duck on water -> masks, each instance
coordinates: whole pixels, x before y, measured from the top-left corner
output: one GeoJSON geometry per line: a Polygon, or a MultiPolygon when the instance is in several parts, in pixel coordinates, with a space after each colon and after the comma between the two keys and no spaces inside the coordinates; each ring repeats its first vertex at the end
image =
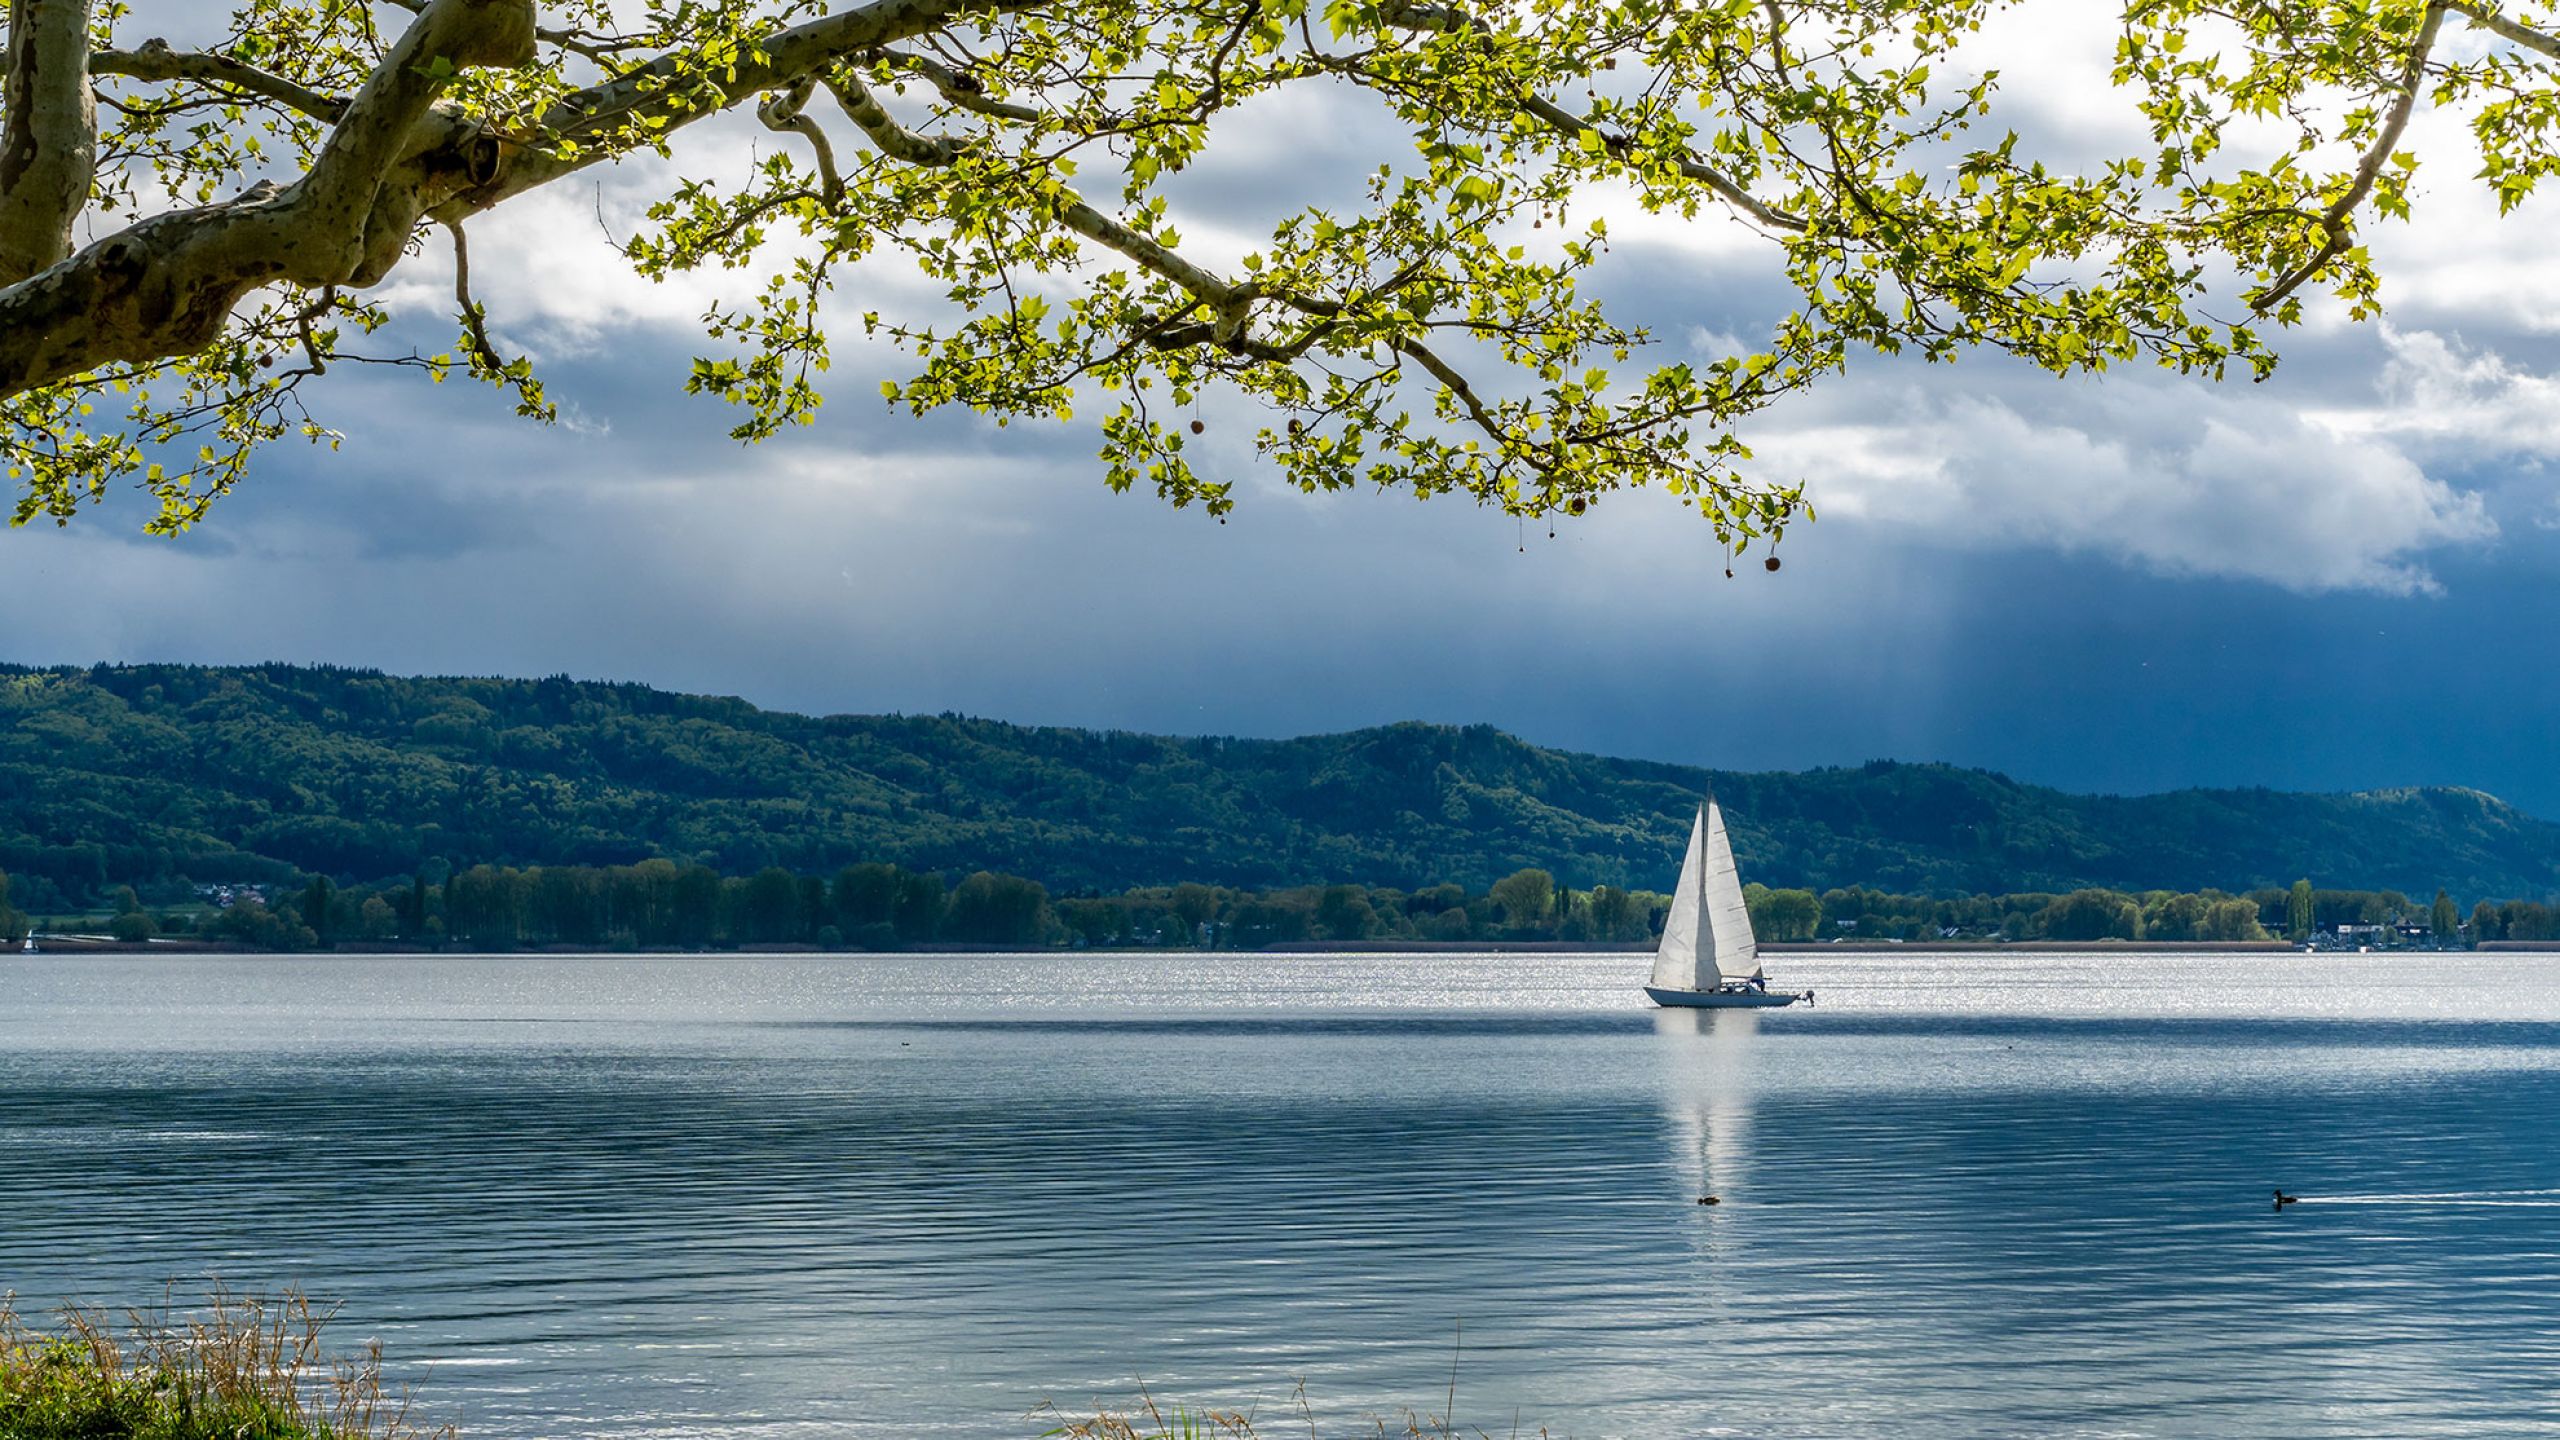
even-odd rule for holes
{"type": "Polygon", "coordinates": [[[1711,794],[1698,810],[1646,993],[1659,1006],[1698,1008],[1767,1008],[1814,1001],[1813,992],[1770,992],[1761,965],[1732,850],[1720,809],[1711,794]]]}

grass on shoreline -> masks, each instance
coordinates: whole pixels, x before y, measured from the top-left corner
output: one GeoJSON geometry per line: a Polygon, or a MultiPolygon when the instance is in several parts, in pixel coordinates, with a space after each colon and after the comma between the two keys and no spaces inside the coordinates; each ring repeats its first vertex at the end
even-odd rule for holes
{"type": "MultiPolygon", "coordinates": [[[[54,1328],[38,1328],[19,1317],[11,1295],[0,1294],[0,1440],[456,1440],[452,1425],[429,1426],[412,1419],[409,1394],[384,1389],[381,1342],[372,1339],[350,1354],[332,1354],[322,1345],[322,1332],[335,1316],[335,1305],[316,1306],[297,1290],[269,1300],[217,1288],[199,1309],[181,1312],[168,1305],[126,1311],[121,1324],[97,1308],[66,1306],[54,1328]]],[[[1254,1411],[1167,1407],[1141,1388],[1137,1406],[1071,1415],[1045,1403],[1029,1417],[1057,1440],[1263,1440],[1254,1411]]],[[[1371,1417],[1339,1440],[1500,1440],[1490,1432],[1407,1410],[1397,1421],[1371,1417]]],[[[1268,1433],[1318,1437],[1317,1423],[1302,1387],[1268,1433]]],[[[1457,1398],[1454,1365],[1448,1406],[1457,1398]]],[[[1526,1440],[1515,1425],[1510,1440],[1526,1440]]]]}
{"type": "Polygon", "coordinates": [[[0,1296],[0,1440],[451,1440],[451,1426],[425,1426],[411,1419],[408,1394],[385,1392],[378,1339],[347,1355],[331,1355],[321,1345],[321,1333],[336,1312],[290,1290],[274,1301],[217,1289],[199,1311],[131,1310],[120,1325],[101,1310],[67,1306],[57,1328],[38,1329],[19,1318],[8,1296],[0,1296]]]}

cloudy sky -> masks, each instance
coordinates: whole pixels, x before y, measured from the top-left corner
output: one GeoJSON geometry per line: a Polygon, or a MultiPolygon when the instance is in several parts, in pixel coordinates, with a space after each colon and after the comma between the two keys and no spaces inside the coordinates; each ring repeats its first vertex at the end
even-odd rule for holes
{"type": "MultiPolygon", "coordinates": [[[[64,530],[0,533],[12,604],[0,656],[21,662],[319,660],[403,671],[629,679],[807,711],[955,710],[1023,721],[1276,736],[1410,718],[1495,724],[1550,745],[1740,768],[1792,768],[1886,757],[1956,761],[2078,790],[2469,784],[2560,816],[2560,641],[2560,274],[2547,199],[2501,221],[2469,175],[2454,117],[2421,117],[2418,220],[2378,230],[2390,321],[2361,327],[2315,315],[2270,383],[2214,385],[2147,371],[2065,382],[1991,355],[1933,368],[1872,357],[1748,429],[1773,476],[1808,480],[1822,520],[1789,536],[1783,572],[1726,576],[1712,535],[1669,497],[1637,491],[1550,535],[1459,503],[1370,495],[1305,498],[1253,473],[1246,414],[1212,411],[1211,457],[1242,493],[1230,524],[1102,488],[1089,432],[895,417],[873,397],[894,362],[844,345],[821,423],[756,451],[725,442],[726,408],[680,392],[715,276],[659,288],[632,279],[610,247],[668,172],[653,162],[528,199],[475,232],[475,275],[507,342],[542,359],[569,423],[530,428],[478,387],[333,377],[324,412],[349,438],[337,455],[280,448],[206,526],[176,542],[139,537],[140,507],[118,500],[64,530]]],[[[1625,226],[1608,281],[1676,351],[1763,329],[1782,300],[1753,241],[1722,220],[1625,226]]],[[[2005,117],[2053,153],[2140,149],[2101,76],[2108,43],[2067,5],[2030,5],[1993,39],[2011,57],[2005,117]]],[[[1235,127],[1182,197],[1190,230],[1373,165],[1381,139],[1355,112],[1314,99],[1235,127]]],[[[428,346],[445,344],[448,273],[426,256],[390,292],[428,346]]],[[[693,137],[674,170],[734,174],[753,138],[733,129],[693,137]]],[[[877,266],[847,290],[845,310],[915,303],[912,279],[877,266]]]]}

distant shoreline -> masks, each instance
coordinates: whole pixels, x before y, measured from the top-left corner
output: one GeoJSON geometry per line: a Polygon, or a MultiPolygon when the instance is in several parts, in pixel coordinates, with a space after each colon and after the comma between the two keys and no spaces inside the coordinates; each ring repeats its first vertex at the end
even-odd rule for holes
{"type": "MultiPolygon", "coordinates": [[[[1978,940],[1795,942],[1764,942],[1757,947],[1761,954],[1821,954],[1880,955],[1902,953],[2111,953],[2136,954],[2301,952],[2302,946],[2292,941],[2130,941],[2110,939],[2091,941],[2010,941],[1978,940]]],[[[1588,943],[1537,941],[1366,941],[1268,946],[1249,953],[1280,954],[1439,953],[1520,953],[1651,954],[1654,943],[1588,943]]],[[[2481,952],[2560,952],[2560,941],[2488,941],[2469,949],[2481,952]]],[[[2307,953],[2319,955],[2393,954],[2413,957],[2466,951],[2402,947],[2367,952],[2333,945],[2307,953]]],[[[1161,952],[1136,950],[1116,953],[1144,954],[1161,952]]]]}
{"type": "MultiPolygon", "coordinates": [[[[491,952],[458,947],[441,950],[397,943],[330,950],[278,951],[189,940],[134,942],[52,936],[41,940],[36,958],[100,954],[261,955],[284,958],[336,955],[489,955],[562,956],[771,955],[863,957],[881,955],[1051,954],[1142,957],[1213,954],[1287,956],[1431,954],[1651,954],[1653,944],[1628,942],[1378,940],[1272,945],[1249,950],[1210,951],[1153,947],[1027,950],[1015,947],[972,945],[924,945],[894,951],[828,950],[806,945],[725,949],[616,949],[550,946],[491,952]]],[[[1853,942],[1771,942],[1758,947],[1763,954],[1866,956],[1920,953],[2107,953],[2111,954],[2282,953],[2301,949],[2291,942],[2125,941],[2027,941],[1941,940],[1903,943],[1853,942]]],[[[2491,941],[2473,948],[2482,953],[2560,953],[2560,941],[2491,941]]],[[[2369,953],[2417,956],[2465,952],[2408,949],[2369,953]]],[[[2309,953],[2326,956],[2364,953],[2348,949],[2326,948],[2309,953]]]]}
{"type": "MultiPolygon", "coordinates": [[[[1877,954],[1948,951],[2084,952],[2093,950],[2132,953],[2286,951],[2300,948],[2285,941],[2236,942],[2176,941],[2034,941],[1944,940],[1904,942],[1846,941],[1836,942],[1763,942],[1757,947],[1762,954],[1877,954]]],[[[1249,953],[1283,954],[1440,953],[1601,953],[1652,954],[1656,947],[1653,942],[1467,941],[1389,940],[1273,945],[1249,953]]]]}

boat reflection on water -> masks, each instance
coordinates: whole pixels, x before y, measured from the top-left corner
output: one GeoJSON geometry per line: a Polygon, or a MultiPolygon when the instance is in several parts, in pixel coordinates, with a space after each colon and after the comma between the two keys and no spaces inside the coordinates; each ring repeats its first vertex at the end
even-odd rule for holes
{"type": "MultiPolygon", "coordinates": [[[[1666,1008],[1654,1012],[1655,1029],[1661,1040],[1663,1101],[1673,1171],[1691,1202],[1716,1196],[1717,1206],[1696,1206],[1702,1222],[1749,1195],[1750,1133],[1754,1080],[1751,1061],[1762,1018],[1755,1011],[1666,1008]]],[[[1721,1252],[1730,1226],[1703,1223],[1692,1233],[1702,1253],[1721,1252]]]]}

